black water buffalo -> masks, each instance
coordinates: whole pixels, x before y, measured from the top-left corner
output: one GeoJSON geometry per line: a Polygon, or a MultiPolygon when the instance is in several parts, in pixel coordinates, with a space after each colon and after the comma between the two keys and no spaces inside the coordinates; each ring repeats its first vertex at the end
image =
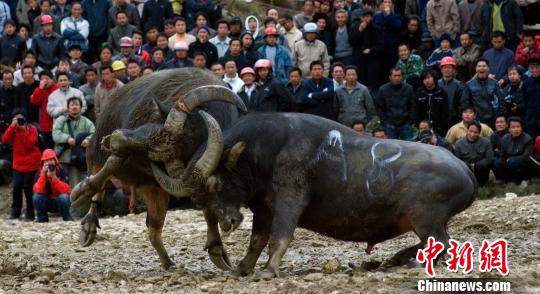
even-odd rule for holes
{"type": "Polygon", "coordinates": [[[382,140],[359,134],[348,128],[335,122],[311,115],[292,114],[258,114],[244,116],[221,136],[218,129],[211,130],[212,135],[206,149],[195,155],[182,176],[178,178],[171,177],[157,164],[151,164],[157,180],[167,190],[174,194],[177,190],[193,195],[197,202],[217,217],[222,231],[229,232],[237,228],[243,218],[239,210],[245,204],[253,213],[252,234],[248,252],[235,271],[243,276],[251,273],[264,246],[269,245],[269,260],[261,273],[264,278],[279,275],[279,265],[297,226],[341,240],[369,243],[367,252],[376,244],[413,230],[421,240],[420,244],[400,251],[384,265],[395,265],[414,256],[431,235],[445,244],[449,239],[446,228],[450,218],[470,206],[477,192],[477,184],[473,175],[466,165],[445,149],[425,144],[393,140],[382,140]],[[207,162],[201,169],[201,161],[207,162]]]}
{"type": "MultiPolygon", "coordinates": [[[[161,236],[169,200],[169,194],[161,189],[154,178],[150,165],[150,161],[162,163],[169,174],[182,174],[185,166],[197,150],[207,139],[208,133],[205,124],[215,122],[218,128],[226,129],[238,118],[239,114],[236,107],[246,110],[245,106],[240,98],[225,86],[224,82],[216,77],[211,71],[191,68],[161,71],[139,79],[121,88],[110,96],[110,102],[103,110],[96,122],[96,132],[87,151],[87,163],[92,175],[75,187],[71,195],[74,207],[87,213],[83,220],[80,242],[84,247],[92,244],[99,226],[98,217],[98,206],[103,202],[103,185],[110,178],[118,179],[125,185],[136,187],[146,198],[148,236],[159,257],[163,267],[167,269],[173,264],[164,247],[161,236]],[[207,113],[216,118],[209,123],[207,113]],[[204,108],[207,112],[197,111],[204,108]]],[[[220,247],[212,246],[213,262],[221,268],[228,266],[228,258],[220,247]]],[[[208,236],[209,243],[221,244],[217,222],[209,227],[208,236]]]]}

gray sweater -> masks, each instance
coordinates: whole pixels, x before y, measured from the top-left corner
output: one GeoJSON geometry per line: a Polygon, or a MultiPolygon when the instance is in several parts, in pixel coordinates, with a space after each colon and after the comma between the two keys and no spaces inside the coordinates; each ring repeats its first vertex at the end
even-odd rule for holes
{"type": "Polygon", "coordinates": [[[468,164],[473,164],[481,160],[487,159],[490,163],[493,158],[493,151],[491,147],[490,141],[486,138],[480,137],[474,142],[469,142],[466,137],[459,140],[456,144],[454,150],[455,155],[463,161],[468,164]]]}
{"type": "Polygon", "coordinates": [[[339,87],[335,90],[334,107],[339,122],[347,126],[351,126],[354,121],[361,120],[366,123],[373,118],[376,112],[373,100],[367,87],[357,82],[356,86],[351,90],[346,89],[345,86],[339,87]]]}

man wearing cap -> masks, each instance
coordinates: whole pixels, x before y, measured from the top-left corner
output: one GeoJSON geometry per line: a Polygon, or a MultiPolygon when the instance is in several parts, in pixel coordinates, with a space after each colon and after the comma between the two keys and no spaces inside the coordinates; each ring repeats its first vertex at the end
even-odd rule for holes
{"type": "Polygon", "coordinates": [[[218,61],[218,52],[216,46],[209,42],[209,30],[207,26],[203,26],[198,28],[197,35],[197,40],[189,45],[189,56],[193,58],[195,52],[200,51],[206,53],[206,68],[210,68],[210,65],[218,61]]]}
{"type": "MultiPolygon", "coordinates": [[[[54,144],[52,138],[52,134],[53,118],[49,115],[47,111],[47,107],[49,99],[50,94],[59,88],[53,79],[53,74],[48,70],[46,69],[39,73],[40,84],[34,91],[30,97],[30,102],[34,105],[39,106],[41,109],[39,117],[39,129],[40,135],[44,141],[45,145],[49,148],[53,148],[54,144]]],[[[52,29],[52,23],[51,26],[52,29]]]]}
{"type": "Polygon", "coordinates": [[[126,65],[123,61],[117,60],[118,61],[114,61],[111,66],[113,74],[114,77],[119,80],[123,82],[125,80],[126,70],[126,65]]]}
{"type": "Polygon", "coordinates": [[[118,11],[116,15],[116,26],[110,31],[108,39],[108,44],[113,47],[116,52],[120,51],[120,46],[119,42],[122,37],[131,37],[137,29],[134,25],[129,24],[127,15],[125,11],[118,11]]]}
{"type": "Polygon", "coordinates": [[[51,70],[55,67],[59,60],[59,57],[62,56],[61,41],[61,36],[54,32],[53,25],[53,20],[51,16],[47,15],[43,15],[41,18],[42,31],[36,35],[33,39],[34,39],[35,49],[38,57],[37,59],[39,66],[45,69],[51,70]]]}
{"type": "Polygon", "coordinates": [[[226,20],[222,19],[217,22],[217,35],[209,40],[209,42],[213,44],[217,48],[218,52],[218,58],[220,58],[224,56],[227,51],[229,47],[230,37],[228,37],[230,27],[228,22],[226,20]]]}
{"type": "Polygon", "coordinates": [[[96,89],[94,102],[95,104],[95,108],[96,118],[98,118],[104,108],[106,108],[108,103],[110,102],[110,96],[116,91],[124,85],[122,82],[115,78],[113,73],[113,69],[109,66],[104,65],[99,69],[101,74],[102,80],[98,85],[96,89]]]}
{"type": "Polygon", "coordinates": [[[526,131],[535,139],[536,137],[540,135],[540,58],[530,58],[529,61],[528,68],[531,75],[525,77],[522,88],[525,107],[525,116],[524,123],[526,131]]]}
{"type": "Polygon", "coordinates": [[[129,59],[134,59],[138,61],[142,68],[145,64],[141,57],[133,53],[133,42],[131,38],[129,37],[122,37],[119,42],[120,51],[121,52],[113,57],[113,61],[122,61],[125,65],[129,59]]]}
{"type": "Polygon", "coordinates": [[[456,64],[455,60],[451,57],[444,57],[439,65],[442,77],[438,81],[439,87],[445,91],[448,97],[449,122],[452,124],[456,123],[459,119],[458,117],[459,105],[461,97],[463,90],[463,85],[460,81],[455,78],[455,70],[456,64]]]}
{"type": "Polygon", "coordinates": [[[239,97],[240,96],[247,108],[248,112],[257,111],[259,102],[257,98],[260,87],[255,83],[256,75],[255,71],[250,67],[246,67],[241,70],[240,74],[240,78],[241,78],[244,84],[238,92],[239,97]]]}
{"type": "Polygon", "coordinates": [[[189,59],[188,54],[188,49],[189,51],[188,45],[184,42],[177,42],[174,46],[173,48],[175,53],[174,57],[167,63],[168,68],[178,68],[191,67],[193,66],[193,62],[189,59]]]}
{"type": "Polygon", "coordinates": [[[278,45],[277,40],[279,35],[276,28],[272,27],[265,28],[265,44],[258,49],[259,55],[261,59],[265,59],[270,60],[273,66],[273,70],[274,76],[278,81],[284,85],[288,82],[288,73],[292,66],[292,61],[287,49],[282,45],[278,45]]]}
{"type": "Polygon", "coordinates": [[[313,16],[315,12],[314,1],[312,0],[304,0],[303,5],[302,12],[293,16],[295,25],[298,29],[302,29],[306,23],[312,21],[313,16]]]}
{"type": "Polygon", "coordinates": [[[292,62],[302,70],[304,80],[311,78],[310,71],[310,64],[314,61],[318,61],[322,62],[325,70],[323,75],[327,77],[330,65],[327,47],[323,42],[317,39],[318,35],[317,27],[315,23],[309,22],[304,25],[304,38],[294,44],[293,48],[292,62]]]}
{"type": "Polygon", "coordinates": [[[76,97],[81,99],[82,103],[82,113],[86,112],[87,107],[86,105],[86,101],[84,98],[84,94],[79,90],[70,86],[70,82],[68,73],[63,72],[59,72],[57,76],[58,89],[51,93],[48,100],[47,107],[47,112],[52,118],[56,118],[67,113],[68,111],[67,104],[67,100],[72,97],[76,97]]]}
{"type": "Polygon", "coordinates": [[[468,81],[473,76],[475,72],[475,68],[474,64],[476,60],[481,56],[481,47],[477,44],[473,43],[470,33],[463,33],[460,37],[461,46],[454,50],[454,57],[456,64],[456,68],[457,74],[460,80],[464,81],[468,81]]]}

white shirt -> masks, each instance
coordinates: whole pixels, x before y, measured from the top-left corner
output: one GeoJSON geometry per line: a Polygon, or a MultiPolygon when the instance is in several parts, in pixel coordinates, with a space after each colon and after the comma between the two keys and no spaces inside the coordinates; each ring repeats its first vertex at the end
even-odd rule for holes
{"type": "Polygon", "coordinates": [[[87,21],[81,17],[79,19],[75,20],[71,17],[65,17],[61,22],[61,26],[60,30],[62,35],[64,33],[65,29],[71,29],[76,30],[86,39],[88,38],[89,32],[89,25],[88,21],[87,21]]]}
{"type": "Polygon", "coordinates": [[[84,94],[80,90],[70,87],[65,91],[59,88],[51,93],[48,99],[47,108],[46,106],[47,112],[51,117],[55,118],[63,114],[64,114],[64,109],[68,108],[67,107],[67,100],[72,97],[77,97],[81,99],[83,103],[81,110],[81,114],[85,112],[87,108],[86,101],[84,98],[84,94]]]}
{"type": "Polygon", "coordinates": [[[223,77],[223,81],[227,83],[231,86],[233,92],[237,93],[241,89],[244,84],[243,80],[239,78],[238,74],[236,74],[234,78],[228,78],[226,74],[224,78],[223,77]]]}

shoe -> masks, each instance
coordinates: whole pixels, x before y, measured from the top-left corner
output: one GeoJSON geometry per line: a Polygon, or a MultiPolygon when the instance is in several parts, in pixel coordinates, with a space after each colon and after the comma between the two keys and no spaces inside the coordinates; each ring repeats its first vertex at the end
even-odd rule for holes
{"type": "Polygon", "coordinates": [[[45,223],[50,221],[47,219],[44,220],[36,219],[36,221],[34,222],[39,223],[45,223]]]}
{"type": "Polygon", "coordinates": [[[527,188],[528,184],[529,183],[525,180],[522,180],[520,184],[519,185],[519,190],[522,191],[526,188],[527,188]]]}
{"type": "Polygon", "coordinates": [[[34,221],[34,217],[25,217],[24,220],[26,222],[33,222],[34,221]]]}
{"type": "Polygon", "coordinates": [[[67,218],[63,218],[64,221],[73,221],[75,220],[71,217],[67,218]]]}
{"type": "Polygon", "coordinates": [[[21,218],[20,217],[20,211],[14,210],[12,210],[8,218],[9,220],[13,220],[21,218]]]}

